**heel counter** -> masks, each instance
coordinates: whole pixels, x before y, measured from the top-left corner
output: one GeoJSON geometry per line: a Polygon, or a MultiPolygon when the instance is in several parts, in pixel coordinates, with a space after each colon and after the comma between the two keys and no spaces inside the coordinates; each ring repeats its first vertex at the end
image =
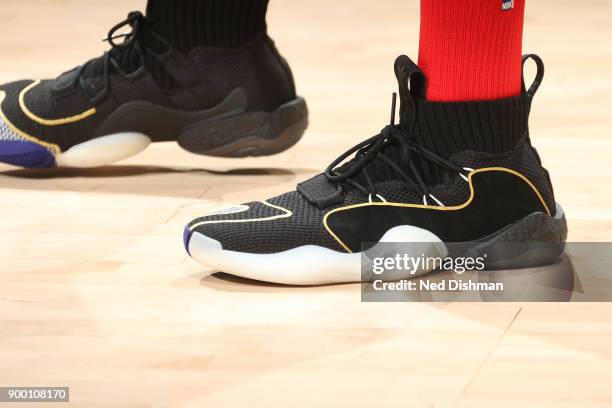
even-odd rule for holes
{"type": "Polygon", "coordinates": [[[556,214],[557,206],[556,202],[554,189],[549,171],[545,168],[541,167],[545,176],[545,183],[547,184],[547,188],[550,192],[550,200],[549,204],[551,209],[552,215],[555,216],[556,214]]]}
{"type": "Polygon", "coordinates": [[[258,79],[259,91],[250,102],[252,109],[262,109],[268,111],[272,111],[282,105],[294,100],[296,97],[295,85],[292,73],[287,62],[279,53],[272,39],[269,36],[265,35],[258,40],[259,45],[253,49],[254,52],[253,57],[254,67],[258,79]]]}
{"type": "Polygon", "coordinates": [[[292,99],[296,99],[297,95],[296,87],[294,77],[291,69],[286,59],[281,55],[272,38],[266,35],[266,43],[277,62],[284,72],[285,78],[289,86],[289,95],[292,99]]]}
{"type": "Polygon", "coordinates": [[[292,74],[287,63],[279,54],[271,39],[265,33],[239,48],[228,48],[198,47],[190,52],[189,58],[211,92],[215,92],[214,102],[218,103],[228,94],[238,88],[242,89],[247,93],[248,103],[248,110],[272,112],[279,107],[296,99],[295,87],[292,74]]]}
{"type": "Polygon", "coordinates": [[[525,145],[522,162],[530,174],[530,177],[542,194],[553,216],[555,215],[557,205],[556,204],[554,189],[549,171],[544,166],[543,168],[541,157],[535,147],[528,141],[525,145]]]}

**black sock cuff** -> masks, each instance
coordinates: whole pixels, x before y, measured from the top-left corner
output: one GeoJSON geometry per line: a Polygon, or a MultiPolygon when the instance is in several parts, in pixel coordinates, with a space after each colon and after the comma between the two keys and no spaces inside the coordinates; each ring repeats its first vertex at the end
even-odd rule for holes
{"type": "Polygon", "coordinates": [[[266,16],[268,4],[268,0],[149,0],[147,7],[147,16],[154,20],[154,28],[180,51],[186,52],[198,46],[207,46],[229,48],[236,48],[252,40],[266,31],[266,16]]]}
{"type": "Polygon", "coordinates": [[[424,146],[444,157],[449,157],[457,152],[467,150],[492,153],[500,153],[507,152],[513,149],[521,139],[528,136],[529,99],[524,95],[502,99],[489,101],[457,102],[431,102],[424,100],[418,101],[417,106],[418,111],[415,135],[424,146]]]}

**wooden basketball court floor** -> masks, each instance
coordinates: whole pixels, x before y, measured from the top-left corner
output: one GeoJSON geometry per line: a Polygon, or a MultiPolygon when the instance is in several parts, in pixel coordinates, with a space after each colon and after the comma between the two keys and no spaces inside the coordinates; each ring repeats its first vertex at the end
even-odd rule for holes
{"type": "MultiPolygon", "coordinates": [[[[182,226],[194,217],[227,204],[267,198],[293,188],[298,181],[310,177],[353,144],[378,132],[387,122],[391,95],[396,86],[391,64],[400,52],[416,58],[418,42],[418,2],[414,0],[368,2],[361,0],[271,0],[270,31],[294,69],[300,93],[309,100],[312,124],[302,144],[276,157],[240,160],[222,160],[192,155],[171,144],[152,145],[145,153],[114,166],[91,170],[24,171],[0,165],[0,386],[71,386],[71,407],[281,407],[285,406],[408,407],[612,407],[612,305],[603,303],[361,303],[359,284],[308,288],[288,288],[230,279],[188,259],[181,245],[182,226]]],[[[612,146],[612,47],[611,3],[604,0],[530,0],[527,7],[525,51],[539,53],[547,65],[547,76],[534,106],[531,124],[533,139],[554,179],[557,196],[568,216],[572,241],[610,241],[612,234],[610,151],[612,146]]],[[[54,76],[102,52],[106,46],[99,39],[130,10],[144,7],[144,1],[2,0],[0,4],[0,81],[54,76]]]]}

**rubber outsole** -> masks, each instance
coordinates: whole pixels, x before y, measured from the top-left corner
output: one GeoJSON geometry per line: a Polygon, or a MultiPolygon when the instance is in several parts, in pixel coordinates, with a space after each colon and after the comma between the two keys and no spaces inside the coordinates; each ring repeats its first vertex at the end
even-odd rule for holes
{"type": "Polygon", "coordinates": [[[272,112],[249,112],[220,119],[206,121],[193,125],[178,136],[178,144],[185,149],[193,153],[219,157],[234,157],[261,156],[277,154],[293,146],[300,140],[308,126],[308,110],[304,98],[299,98],[281,106],[272,112]]]}
{"type": "MultiPolygon", "coordinates": [[[[219,271],[245,278],[287,285],[315,285],[357,282],[370,279],[362,275],[362,262],[379,251],[376,246],[365,253],[342,253],[326,248],[312,245],[295,248],[285,252],[270,254],[254,254],[225,250],[220,242],[204,235],[186,228],[183,237],[185,247],[190,256],[196,260],[219,271]]],[[[541,213],[534,213],[481,240],[466,243],[446,244],[429,231],[410,226],[396,227],[388,231],[379,243],[401,243],[402,252],[413,253],[415,257],[429,255],[444,257],[448,255],[477,257],[486,254],[486,270],[523,268],[548,265],[554,262],[563,254],[567,232],[567,224],[562,208],[558,206],[554,217],[541,213]]],[[[434,271],[430,269],[421,269],[416,271],[387,274],[374,278],[391,281],[421,276],[434,271]]],[[[388,252],[388,247],[381,250],[388,252]]]]}
{"type": "MultiPolygon", "coordinates": [[[[224,250],[221,243],[198,232],[190,232],[186,230],[184,234],[184,241],[187,251],[194,259],[218,271],[222,271],[240,277],[279,284],[304,286],[345,283],[362,281],[361,268],[364,253],[344,253],[313,245],[304,246],[273,254],[260,254],[246,253],[224,250]]],[[[405,242],[402,248],[414,253],[434,257],[447,255],[445,246],[435,235],[426,230],[411,226],[400,226],[389,230],[379,241],[384,244],[398,242],[405,242]]],[[[405,275],[397,274],[386,274],[385,280],[404,279],[405,275]]],[[[427,269],[421,268],[414,271],[414,276],[421,276],[431,271],[427,269]]]]}
{"type": "Polygon", "coordinates": [[[72,167],[82,168],[109,165],[134,155],[145,149],[150,142],[176,140],[181,147],[193,153],[211,156],[234,158],[252,156],[265,156],[279,153],[290,148],[300,140],[308,125],[308,111],[306,103],[303,98],[298,98],[277,108],[271,112],[240,112],[244,96],[240,92],[236,92],[216,108],[206,111],[192,113],[175,111],[142,103],[125,107],[120,111],[115,113],[102,125],[102,129],[110,132],[74,146],[64,152],[58,153],[51,150],[34,141],[27,140],[14,132],[0,120],[0,162],[27,168],[72,167]],[[142,124],[152,111],[158,112],[160,116],[156,120],[164,123],[157,131],[149,124],[145,124],[141,132],[118,131],[129,122],[142,124]],[[168,119],[165,123],[161,117],[168,119]]]}
{"type": "Polygon", "coordinates": [[[464,253],[473,258],[487,254],[486,266],[488,270],[511,269],[517,269],[528,268],[552,264],[564,253],[568,231],[567,222],[563,209],[557,203],[554,217],[541,213],[534,213],[515,223],[489,236],[468,244],[469,248],[465,248],[464,253]]]}

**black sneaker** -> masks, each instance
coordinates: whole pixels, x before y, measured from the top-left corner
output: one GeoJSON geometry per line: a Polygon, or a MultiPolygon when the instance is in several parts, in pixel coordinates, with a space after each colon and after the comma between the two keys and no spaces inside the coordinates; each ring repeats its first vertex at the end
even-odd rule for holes
{"type": "Polygon", "coordinates": [[[237,157],[275,154],[289,148],[299,140],[307,126],[307,108],[304,100],[296,95],[291,72],[286,62],[279,54],[270,38],[264,32],[249,43],[234,49],[196,47],[185,55],[175,50],[171,44],[155,31],[149,19],[138,12],[132,12],[128,18],[111,29],[107,39],[113,48],[103,56],[63,74],[56,79],[39,81],[24,80],[0,86],[0,162],[26,167],[51,167],[56,166],[91,167],[109,164],[141,152],[150,142],[176,141],[184,148],[194,153],[226,157],[237,157]],[[124,26],[131,26],[131,33],[115,35],[124,26]]]}
{"type": "MultiPolygon", "coordinates": [[[[425,76],[408,57],[402,56],[396,62],[395,68],[400,86],[400,125],[390,124],[378,135],[354,147],[329,166],[326,172],[298,185],[297,190],[265,201],[249,203],[193,220],[185,229],[184,242],[188,252],[195,259],[221,271],[248,278],[286,284],[322,284],[361,281],[360,252],[370,249],[380,242],[426,243],[438,246],[453,242],[476,242],[481,249],[492,243],[505,241],[544,242],[552,245],[552,253],[531,254],[531,261],[550,262],[562,252],[567,232],[563,211],[555,202],[550,179],[529,139],[528,118],[532,98],[543,78],[543,65],[538,56],[529,56],[538,64],[538,74],[534,85],[517,97],[491,101],[456,103],[434,103],[424,100],[425,76]],[[335,167],[354,153],[356,157],[340,167],[335,167]]],[[[399,280],[413,275],[393,276],[399,280]]]]}

